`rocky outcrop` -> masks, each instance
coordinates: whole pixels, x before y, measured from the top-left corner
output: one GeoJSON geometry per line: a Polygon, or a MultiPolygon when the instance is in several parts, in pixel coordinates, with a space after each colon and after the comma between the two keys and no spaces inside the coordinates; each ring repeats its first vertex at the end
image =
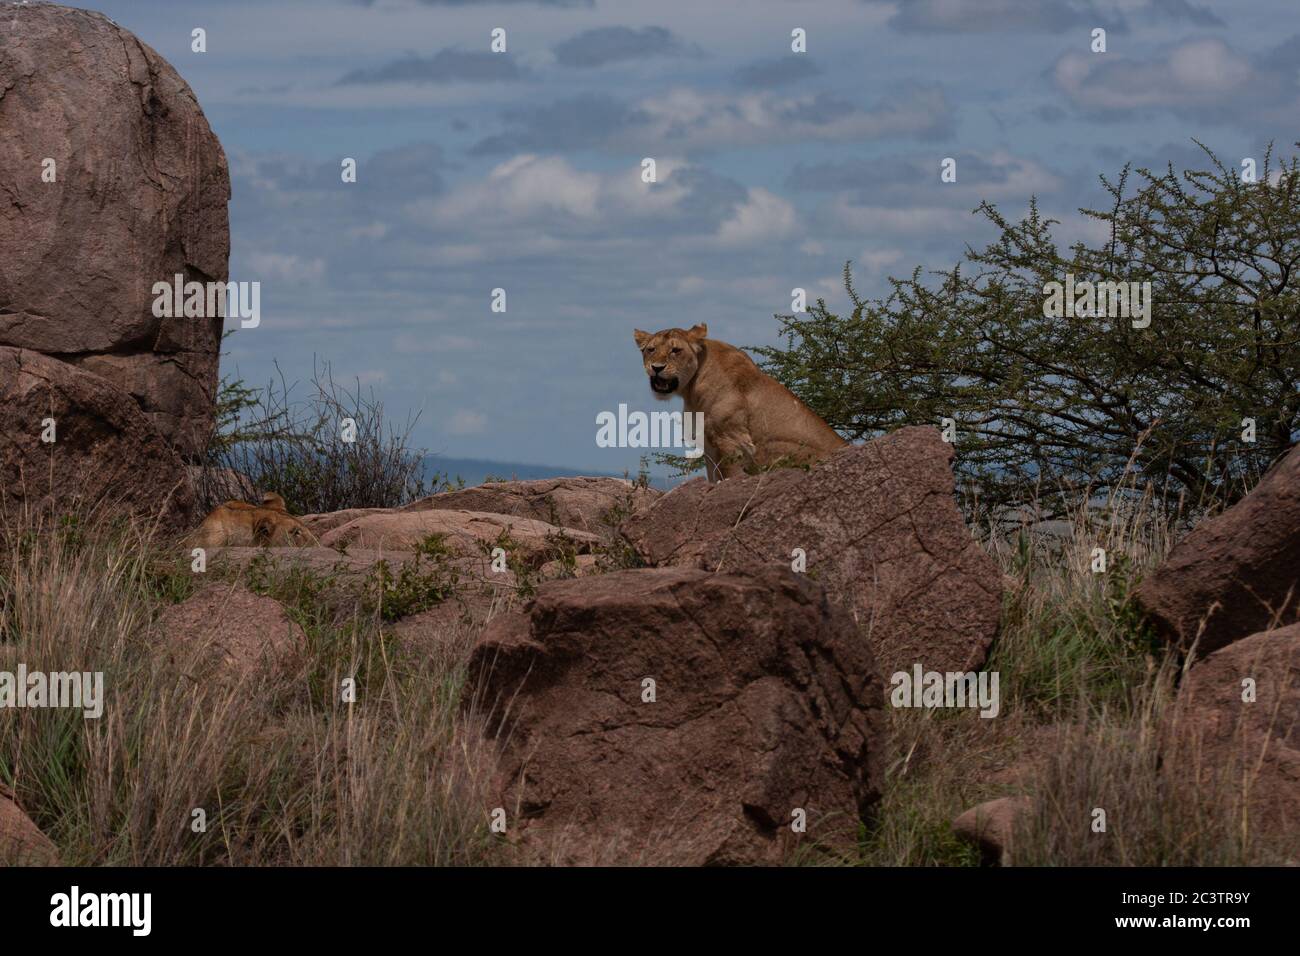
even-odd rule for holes
{"type": "Polygon", "coordinates": [[[616,848],[617,862],[708,864],[770,863],[787,858],[799,843],[841,850],[853,847],[859,822],[878,795],[881,779],[882,685],[869,647],[849,617],[812,580],[778,568],[764,567],[751,572],[714,574],[698,569],[648,569],[546,583],[524,611],[495,618],[473,648],[468,699],[486,715],[487,734],[500,745],[499,789],[510,826],[542,854],[559,862],[596,862],[616,848]]]}
{"type": "Polygon", "coordinates": [[[167,608],[159,617],[155,625],[157,634],[172,646],[181,660],[196,658],[204,661],[220,675],[240,681],[251,680],[263,675],[280,675],[290,671],[306,649],[306,637],[300,626],[290,619],[283,606],[274,599],[253,593],[241,586],[217,583],[206,586],[180,604],[167,608]]]}
{"type": "Polygon", "coordinates": [[[53,866],[58,864],[58,854],[55,845],[17,805],[12,791],[0,783],[0,866],[53,866]]]}
{"type": "Polygon", "coordinates": [[[993,561],[972,537],[955,503],[950,447],[933,428],[908,427],[862,445],[848,446],[809,471],[789,470],[724,481],[710,488],[694,481],[670,493],[624,525],[624,534],[648,563],[732,570],[771,564],[804,569],[850,610],[871,640],[884,674],[910,670],[916,662],[936,672],[976,670],[983,665],[999,624],[1003,580],[993,561]]]}
{"type": "Polygon", "coordinates": [[[1206,654],[1256,632],[1300,621],[1300,446],[1275,465],[1246,497],[1220,515],[1200,523],[1175,546],[1164,563],[1141,582],[1134,596],[1162,638],[1185,651],[1196,641],[1198,654],[1206,654]]]}
{"type": "Polygon", "coordinates": [[[516,602],[512,580],[510,588],[503,582],[492,586],[460,587],[446,599],[431,607],[403,617],[388,626],[388,630],[409,651],[421,658],[436,657],[452,668],[460,666],[485,625],[493,616],[510,610],[516,602]]]}
{"type": "Polygon", "coordinates": [[[569,528],[562,528],[534,519],[507,516],[494,513],[444,510],[439,509],[414,512],[384,512],[357,517],[321,535],[321,543],[324,547],[414,550],[432,535],[440,536],[444,545],[459,556],[472,557],[487,553],[500,542],[509,559],[540,565],[564,542],[579,553],[586,553],[600,540],[594,534],[569,528]]]}
{"type": "Polygon", "coordinates": [[[655,489],[644,487],[623,479],[580,476],[522,481],[490,482],[473,487],[431,495],[405,506],[401,511],[457,510],[493,513],[530,519],[604,536],[611,531],[610,521],[618,519],[625,512],[632,513],[648,507],[662,494],[655,489]]]}
{"type": "Polygon", "coordinates": [[[392,509],[376,508],[352,508],[334,512],[304,515],[299,519],[319,537],[357,518],[375,514],[388,514],[393,513],[392,509]]]}
{"type": "Polygon", "coordinates": [[[717,537],[733,528],[763,502],[780,495],[807,477],[805,472],[798,469],[778,469],[757,475],[737,477],[714,483],[702,477],[685,482],[625,521],[619,529],[646,563],[653,566],[696,566],[717,537]]]}
{"type": "Polygon", "coordinates": [[[187,526],[195,517],[194,501],[183,461],[131,398],[104,380],[67,363],[30,351],[0,346],[0,482],[4,489],[4,508],[11,512],[23,505],[34,510],[69,510],[81,506],[98,505],[122,510],[175,527],[187,526]]]}
{"type": "Polygon", "coordinates": [[[0,344],[39,351],[108,381],[131,399],[156,430],[184,457],[195,456],[213,425],[221,318],[155,317],[153,284],[160,282],[226,280],[229,249],[227,206],[231,188],[225,155],[187,83],[152,49],[99,13],[47,4],[5,5],[0,63],[0,344]]]}
{"type": "Polygon", "coordinates": [[[1245,799],[1248,813],[1244,815],[1258,839],[1269,842],[1293,862],[1300,860],[1300,623],[1250,636],[1217,650],[1195,664],[1185,675],[1174,710],[1165,727],[1168,738],[1165,763],[1198,788],[1245,799]]]}

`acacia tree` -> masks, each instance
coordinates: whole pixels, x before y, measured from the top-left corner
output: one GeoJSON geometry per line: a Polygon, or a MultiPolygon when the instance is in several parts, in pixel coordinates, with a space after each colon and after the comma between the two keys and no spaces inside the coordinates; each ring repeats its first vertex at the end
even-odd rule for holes
{"type": "Polygon", "coordinates": [[[1233,502],[1300,436],[1300,299],[1295,272],[1300,262],[1300,179],[1295,158],[1274,168],[1271,147],[1256,181],[1248,182],[1203,146],[1209,170],[1152,172],[1125,168],[1115,181],[1100,177],[1112,201],[1110,209],[1079,211],[1109,226],[1109,240],[1094,249],[1083,243],[1059,251],[1035,200],[1020,223],[1009,222],[987,201],[976,209],[999,229],[999,238],[984,250],[967,249],[965,262],[946,272],[891,279],[887,297],[866,301],[856,293],[848,263],[843,274],[852,312],[834,314],[821,298],[806,314],[778,316],[787,347],[757,349],[766,368],[847,437],[868,437],[907,424],[956,422],[957,471],[995,508],[1037,500],[1052,512],[1077,499],[1081,489],[1100,494],[1118,487],[1129,469],[1195,508],[1233,502]],[[1138,329],[1128,317],[1045,316],[1045,288],[1070,276],[1077,282],[1151,283],[1151,325],[1138,329]]]}

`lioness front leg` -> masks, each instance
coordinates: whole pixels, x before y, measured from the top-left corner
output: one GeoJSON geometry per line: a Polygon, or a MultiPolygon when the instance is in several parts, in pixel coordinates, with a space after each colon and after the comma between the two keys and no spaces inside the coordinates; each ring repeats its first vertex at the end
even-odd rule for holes
{"type": "Polygon", "coordinates": [[[756,450],[755,446],[747,432],[730,436],[718,442],[719,458],[718,465],[722,478],[742,477],[746,472],[747,465],[753,463],[756,450]]]}

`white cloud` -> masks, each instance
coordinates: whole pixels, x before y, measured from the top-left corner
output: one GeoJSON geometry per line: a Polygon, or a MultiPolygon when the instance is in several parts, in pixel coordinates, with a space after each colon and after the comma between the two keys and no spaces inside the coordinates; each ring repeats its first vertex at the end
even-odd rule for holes
{"type": "Polygon", "coordinates": [[[859,253],[854,265],[861,268],[870,274],[887,274],[890,268],[904,260],[904,251],[896,248],[874,249],[868,248],[859,253]]]}
{"type": "Polygon", "coordinates": [[[451,334],[434,334],[430,332],[403,332],[394,337],[394,346],[399,352],[408,354],[471,351],[475,349],[475,341],[469,337],[451,334]]]}
{"type": "Polygon", "coordinates": [[[1249,62],[1218,38],[1196,39],[1175,47],[1165,57],[1144,61],[1107,54],[1068,53],[1056,63],[1055,80],[1059,88],[1080,108],[1102,111],[1168,107],[1191,109],[1226,105],[1249,96],[1256,75],[1249,62]]]}
{"type": "Polygon", "coordinates": [[[941,88],[914,86],[885,95],[869,107],[821,94],[790,96],[769,92],[735,93],[679,88],[635,102],[635,113],[647,119],[614,136],[614,144],[629,148],[648,142],[664,142],[680,150],[720,148],[802,141],[852,141],[897,136],[926,136],[942,132],[950,118],[950,108],[941,88]]]}
{"type": "MultiPolygon", "coordinates": [[[[687,194],[687,189],[673,180],[673,173],[682,167],[682,160],[668,157],[656,159],[657,184],[642,183],[640,163],[615,172],[590,172],[577,169],[566,159],[556,156],[541,156],[529,153],[515,156],[493,167],[484,179],[466,183],[448,196],[414,202],[405,207],[410,218],[430,226],[508,225],[522,221],[552,220],[558,214],[582,222],[597,224],[616,214],[651,219],[674,215],[677,202],[687,194]]],[[[482,251],[471,245],[465,245],[466,252],[482,251]]]]}
{"type": "Polygon", "coordinates": [[[726,246],[734,246],[765,242],[788,237],[796,231],[797,221],[795,210],[791,203],[763,188],[750,188],[745,202],[736,208],[732,216],[721,223],[717,236],[719,242],[726,246]]]}
{"type": "Polygon", "coordinates": [[[318,282],[324,277],[325,265],[323,258],[306,258],[296,255],[262,251],[250,253],[248,259],[253,278],[261,281],[278,280],[294,284],[309,284],[318,282]]]}

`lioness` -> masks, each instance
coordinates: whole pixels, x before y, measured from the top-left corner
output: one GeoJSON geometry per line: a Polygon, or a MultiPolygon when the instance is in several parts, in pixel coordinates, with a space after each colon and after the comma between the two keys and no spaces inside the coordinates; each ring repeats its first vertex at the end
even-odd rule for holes
{"type": "Polygon", "coordinates": [[[224,546],[268,546],[311,547],[319,544],[317,537],[299,519],[288,514],[284,499],[276,493],[265,493],[259,506],[241,501],[227,501],[213,510],[190,537],[191,547],[213,548],[224,546]]]}
{"type": "Polygon", "coordinates": [[[744,352],[728,344],[707,338],[707,326],[699,323],[688,330],[673,327],[653,334],[634,329],[634,338],[641,352],[652,391],[659,400],[680,394],[687,413],[703,412],[705,459],[709,482],[743,474],[747,466],[768,467],[779,463],[809,464],[823,459],[848,443],[784,386],[760,370],[744,352]]]}

